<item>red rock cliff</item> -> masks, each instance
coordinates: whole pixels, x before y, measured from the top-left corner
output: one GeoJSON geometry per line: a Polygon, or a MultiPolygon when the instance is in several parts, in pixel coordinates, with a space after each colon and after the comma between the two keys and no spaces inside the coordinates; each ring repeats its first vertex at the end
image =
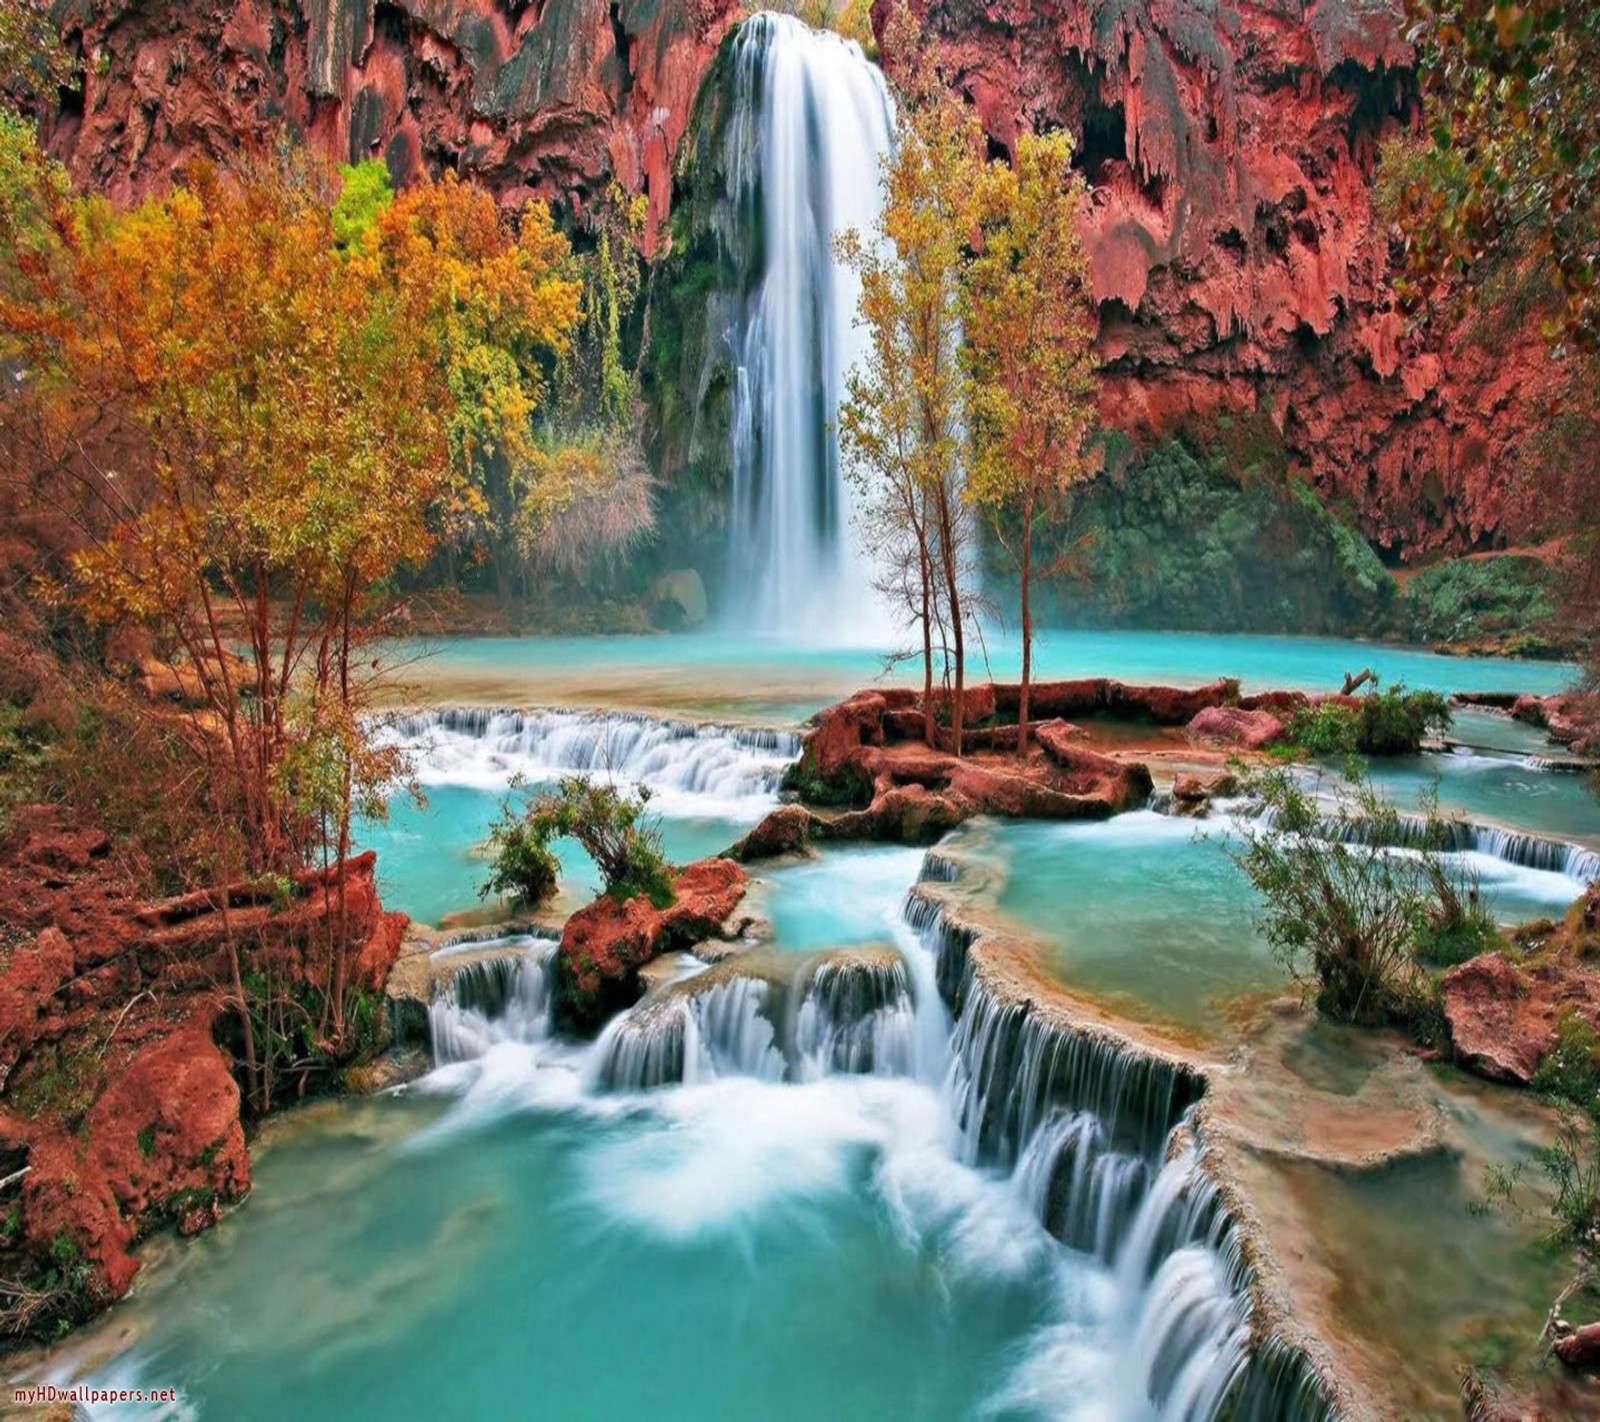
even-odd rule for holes
{"type": "MultiPolygon", "coordinates": [[[[1370,192],[1379,143],[1413,114],[1412,59],[1391,0],[913,0],[938,33],[953,76],[1002,148],[1023,124],[1062,123],[1074,131],[1093,192],[1088,236],[1101,312],[1105,421],[1137,435],[1205,426],[1220,414],[1250,413],[1280,429],[1293,466],[1354,512],[1364,531],[1395,558],[1492,546],[1505,541],[1511,471],[1532,424],[1532,397],[1551,383],[1543,346],[1533,325],[1466,332],[1438,318],[1408,319],[1392,299],[1388,234],[1373,221],[1370,192]]],[[[220,155],[289,127],[341,160],[382,154],[396,173],[456,167],[492,185],[506,199],[561,197],[581,213],[615,181],[649,197],[651,248],[670,204],[672,164],[716,46],[740,11],[739,0],[209,0],[194,5],[73,0],[61,10],[66,35],[85,61],[83,101],[52,121],[49,141],[79,180],[123,200],[163,184],[189,154],[220,155]]]]}
{"type": "Polygon", "coordinates": [[[1511,471],[1551,372],[1535,325],[1470,331],[1403,315],[1391,293],[1389,235],[1373,218],[1371,188],[1380,143],[1410,122],[1415,104],[1411,52],[1400,36],[1399,4],[1373,0],[914,0],[940,38],[953,80],[978,109],[992,141],[1007,148],[1022,125],[1062,125],[1074,132],[1093,195],[1086,236],[1101,313],[1102,409],[1107,424],[1132,432],[1162,432],[1240,411],[1267,417],[1282,432],[1292,464],[1356,514],[1365,532],[1395,556],[1490,546],[1503,539],[1511,471]]]}
{"type": "Polygon", "coordinates": [[[668,209],[672,160],[702,76],[738,6],[737,0],[408,0],[202,0],[195,4],[134,4],[127,0],[74,0],[62,9],[63,33],[85,62],[83,97],[51,124],[50,144],[79,181],[123,200],[163,186],[182,161],[197,153],[219,157],[290,128],[341,161],[382,155],[400,176],[424,166],[472,173],[511,201],[532,195],[566,198],[577,210],[601,197],[612,180],[651,199],[648,241],[668,209]]]}

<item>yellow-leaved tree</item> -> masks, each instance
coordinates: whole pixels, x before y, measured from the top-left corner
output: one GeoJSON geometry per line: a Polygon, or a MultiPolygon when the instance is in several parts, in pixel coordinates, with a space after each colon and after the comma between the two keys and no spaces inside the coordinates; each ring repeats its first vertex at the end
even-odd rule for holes
{"type": "Polygon", "coordinates": [[[1065,496],[1094,472],[1085,450],[1094,419],[1094,309],[1087,262],[1077,228],[1084,183],[1072,167],[1072,141],[1064,131],[1041,136],[1021,134],[1011,163],[991,161],[978,187],[981,243],[967,274],[963,315],[969,376],[968,407],[975,454],[970,497],[993,513],[995,533],[1015,559],[1020,578],[1021,677],[1017,753],[1026,757],[1028,747],[1033,629],[1031,600],[1034,532],[1043,518],[1059,514],[1065,496]]]}
{"type": "Polygon", "coordinates": [[[529,445],[543,354],[560,348],[576,318],[577,286],[566,276],[567,248],[542,207],[530,207],[515,228],[485,195],[453,180],[422,184],[392,201],[344,205],[335,224],[336,177],[304,156],[249,164],[233,174],[199,163],[170,194],[122,214],[96,198],[76,199],[43,156],[19,143],[12,152],[26,181],[0,183],[0,229],[15,239],[0,276],[0,343],[28,393],[29,422],[55,445],[89,450],[70,467],[100,508],[54,592],[96,625],[146,628],[171,666],[190,709],[179,718],[231,846],[223,861],[247,877],[293,875],[319,866],[336,903],[313,1037],[336,1047],[344,1034],[348,995],[344,876],[354,814],[379,807],[400,766],[371,728],[369,688],[377,663],[369,647],[403,569],[420,567],[444,533],[489,513],[493,459],[529,445]]]}
{"type": "Polygon", "coordinates": [[[962,747],[969,581],[967,520],[963,515],[970,449],[964,425],[965,374],[960,356],[962,295],[975,223],[982,143],[977,117],[942,83],[909,10],[899,7],[885,35],[901,104],[895,150],[883,163],[881,212],[874,233],[846,232],[837,243],[840,256],[858,275],[861,285],[858,322],[868,336],[866,354],[850,374],[837,422],[849,475],[864,494],[860,529],[884,570],[880,587],[905,605],[922,638],[925,734],[934,743],[936,647],[948,679],[951,745],[958,756],[962,747]]]}

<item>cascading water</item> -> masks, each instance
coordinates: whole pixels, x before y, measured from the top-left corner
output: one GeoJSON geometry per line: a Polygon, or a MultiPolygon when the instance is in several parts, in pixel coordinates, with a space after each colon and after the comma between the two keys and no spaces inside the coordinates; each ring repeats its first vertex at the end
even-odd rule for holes
{"type": "Polygon", "coordinates": [[[554,956],[559,943],[553,938],[532,937],[476,946],[473,952],[490,956],[473,956],[448,973],[429,1008],[429,1027],[434,1061],[441,1065],[479,1058],[495,1044],[505,1042],[527,1044],[543,1040],[551,1031],[554,956]]]}
{"type": "Polygon", "coordinates": [[[657,809],[695,814],[719,811],[747,819],[775,799],[784,771],[799,751],[799,738],[794,733],[756,728],[697,724],[622,713],[461,708],[403,716],[384,729],[388,737],[416,753],[419,780],[425,785],[451,784],[502,790],[515,774],[537,783],[573,773],[600,774],[648,787],[657,798],[657,809]]]}
{"type": "Polygon", "coordinates": [[[727,163],[738,215],[735,257],[748,282],[741,330],[737,333],[729,583],[733,617],[761,631],[798,629],[833,642],[880,640],[889,631],[887,613],[871,588],[871,565],[850,522],[850,499],[833,427],[848,372],[862,345],[855,323],[859,283],[833,254],[835,236],[852,228],[869,239],[878,212],[880,159],[891,149],[892,108],[883,76],[854,43],[809,28],[793,17],[763,13],[744,24],[734,44],[735,86],[727,163]]]}

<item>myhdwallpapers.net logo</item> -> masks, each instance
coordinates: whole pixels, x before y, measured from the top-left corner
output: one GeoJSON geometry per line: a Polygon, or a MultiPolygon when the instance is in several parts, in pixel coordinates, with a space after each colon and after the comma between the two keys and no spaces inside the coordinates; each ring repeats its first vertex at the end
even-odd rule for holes
{"type": "Polygon", "coordinates": [[[72,1404],[90,1405],[175,1403],[178,1398],[178,1389],[109,1388],[86,1386],[64,1387],[46,1384],[12,1387],[12,1403],[20,1407],[72,1404]]]}

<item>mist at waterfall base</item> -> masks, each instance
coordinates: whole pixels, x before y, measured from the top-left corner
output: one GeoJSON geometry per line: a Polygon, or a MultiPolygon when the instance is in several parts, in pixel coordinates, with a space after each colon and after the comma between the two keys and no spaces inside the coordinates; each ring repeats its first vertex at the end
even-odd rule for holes
{"type": "MultiPolygon", "coordinates": [[[[1041,1226],[1035,1155],[978,1165],[975,1128],[1011,1089],[986,1075],[990,1018],[980,1013],[966,1031],[967,1057],[924,1062],[917,1076],[835,1075],[786,1083],[734,1075],[644,1093],[597,1090],[595,1057],[606,1046],[563,1043],[536,1019],[545,999],[536,992],[504,1008],[526,1014],[520,1030],[480,1034],[472,1056],[441,1068],[404,1098],[330,1104],[278,1123],[262,1143],[251,1202],[216,1231],[181,1248],[111,1320],[120,1354],[92,1371],[99,1385],[178,1385],[184,1400],[169,1415],[250,1419],[527,1415],[570,1417],[956,1418],[960,1417],[1207,1418],[1243,1365],[1246,1328],[1228,1271],[1202,1240],[1184,1246],[1186,1162],[1162,1170],[1163,1186],[1130,1198],[1109,1251],[1062,1249],[1041,1226]]],[[[839,894],[872,908],[925,983],[930,950],[897,917],[907,884],[868,856],[838,865],[839,894]]],[[[949,1019],[936,994],[920,994],[913,1010],[951,1044],[949,1019]]],[[[1061,1150],[1079,1119],[1039,1116],[1040,1137],[1061,1150]]]]}

